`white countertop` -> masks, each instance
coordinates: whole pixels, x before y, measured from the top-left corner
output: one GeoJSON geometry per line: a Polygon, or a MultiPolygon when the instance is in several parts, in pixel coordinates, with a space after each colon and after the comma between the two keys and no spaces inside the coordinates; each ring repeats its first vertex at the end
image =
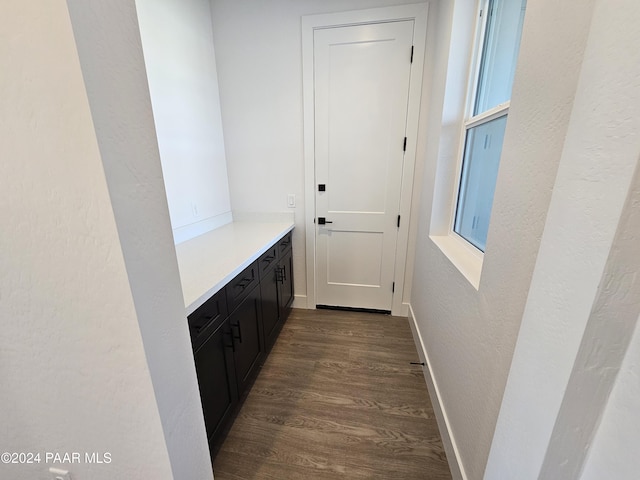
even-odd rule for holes
{"type": "Polygon", "coordinates": [[[187,316],[194,311],[255,260],[280,238],[294,228],[294,221],[281,221],[279,222],[234,222],[184,242],[176,245],[176,250],[187,316]]]}

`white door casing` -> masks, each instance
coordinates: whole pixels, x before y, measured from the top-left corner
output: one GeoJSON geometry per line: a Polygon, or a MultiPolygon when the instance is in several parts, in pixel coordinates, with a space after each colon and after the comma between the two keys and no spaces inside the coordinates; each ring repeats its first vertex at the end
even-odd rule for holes
{"type": "Polygon", "coordinates": [[[391,310],[401,185],[414,21],[401,21],[318,29],[314,33],[315,147],[315,181],[326,186],[326,191],[316,191],[316,218],[326,218],[327,224],[323,225],[316,221],[316,304],[386,310],[391,310]]]}
{"type": "MultiPolygon", "coordinates": [[[[334,240],[339,252],[341,243],[344,247],[357,236],[362,238],[352,242],[360,246],[355,250],[359,256],[361,250],[386,249],[393,251],[393,263],[391,281],[395,283],[395,292],[391,297],[391,310],[394,315],[407,315],[408,305],[403,300],[410,223],[409,219],[413,192],[413,183],[425,46],[428,3],[416,4],[302,17],[305,189],[305,215],[307,283],[307,308],[315,308],[316,304],[323,304],[316,297],[316,226],[314,222],[316,215],[316,200],[318,204],[318,216],[325,216],[328,221],[338,222],[324,227],[325,239],[334,240]],[[375,28],[376,24],[413,22],[412,42],[414,47],[413,62],[410,66],[408,100],[408,107],[405,111],[406,119],[402,127],[406,133],[399,136],[399,152],[402,158],[402,141],[405,134],[407,138],[404,165],[400,170],[399,197],[394,208],[372,208],[374,200],[360,197],[359,204],[346,205],[346,194],[340,194],[335,185],[347,184],[346,178],[356,171],[344,171],[333,180],[316,181],[316,129],[314,61],[314,37],[318,34],[321,39],[323,31],[337,27],[370,26],[375,28]],[[364,218],[385,218],[386,224],[390,218],[396,232],[395,245],[376,239],[376,233],[364,234],[365,230],[379,232],[385,229],[357,224],[350,226],[351,232],[339,223],[355,212],[367,211],[363,206],[376,213],[365,213],[364,218]],[[324,197],[317,196],[317,183],[325,183],[327,191],[324,197]],[[400,227],[396,226],[398,213],[403,217],[400,227]],[[330,193],[338,193],[334,200],[330,193]]],[[[332,257],[332,246],[329,242],[329,278],[333,283],[374,284],[369,280],[379,271],[378,278],[383,278],[383,261],[373,267],[362,258],[347,258],[352,265],[364,265],[364,269],[345,268],[346,263],[332,257]]],[[[373,191],[364,182],[364,177],[373,175],[373,182],[379,180],[377,172],[370,168],[368,172],[360,171],[361,182],[351,187],[351,191],[364,195],[373,191]]],[[[327,176],[331,177],[331,163],[327,162],[327,176]]],[[[363,98],[365,93],[356,91],[358,97],[363,98]]],[[[359,126],[360,135],[367,129],[359,126]]],[[[385,302],[388,306],[389,288],[385,302]]],[[[384,194],[384,203],[390,195],[384,194]]],[[[322,238],[318,236],[318,245],[322,242],[322,238]]],[[[381,279],[377,284],[388,283],[381,279]]],[[[345,39],[347,44],[355,42],[345,39]]],[[[344,306],[349,303],[340,301],[344,306]]]]}

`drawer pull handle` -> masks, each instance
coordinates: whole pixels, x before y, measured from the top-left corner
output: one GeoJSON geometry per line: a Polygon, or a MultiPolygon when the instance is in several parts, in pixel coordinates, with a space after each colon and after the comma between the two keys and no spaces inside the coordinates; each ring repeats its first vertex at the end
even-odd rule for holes
{"type": "Polygon", "coordinates": [[[231,331],[225,331],[224,334],[229,336],[231,341],[231,344],[229,345],[223,345],[227,348],[231,348],[234,353],[235,353],[235,346],[234,337],[231,331]]]}
{"type": "Polygon", "coordinates": [[[252,282],[252,279],[246,278],[243,279],[237,283],[237,286],[244,289],[245,288],[252,282]]]}
{"type": "Polygon", "coordinates": [[[286,270],[284,266],[278,266],[276,270],[276,281],[282,283],[286,282],[286,270]]]}
{"type": "Polygon", "coordinates": [[[237,336],[233,335],[232,339],[233,338],[237,339],[241,344],[242,342],[242,336],[241,329],[239,321],[237,324],[231,324],[231,327],[234,327],[238,329],[238,334],[237,336]]]}

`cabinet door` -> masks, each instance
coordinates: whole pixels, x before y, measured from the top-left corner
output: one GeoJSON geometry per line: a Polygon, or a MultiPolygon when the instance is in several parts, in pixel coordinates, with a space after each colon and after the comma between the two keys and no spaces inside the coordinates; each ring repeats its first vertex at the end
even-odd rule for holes
{"type": "Polygon", "coordinates": [[[260,284],[263,327],[265,341],[265,345],[269,348],[277,337],[280,313],[279,309],[278,296],[277,266],[273,264],[271,268],[262,274],[260,284]]]}
{"type": "Polygon", "coordinates": [[[219,434],[223,431],[227,421],[230,420],[238,399],[231,333],[228,319],[225,319],[220,325],[201,345],[194,353],[195,363],[206,429],[212,451],[219,434]]]}
{"type": "Polygon", "coordinates": [[[292,250],[290,248],[281,254],[281,258],[278,266],[280,270],[278,276],[279,283],[278,287],[279,301],[279,314],[281,321],[284,321],[288,314],[294,299],[293,272],[292,250]]]}
{"type": "Polygon", "coordinates": [[[264,340],[263,336],[260,297],[260,288],[254,288],[229,317],[231,329],[234,337],[235,347],[234,355],[238,390],[239,396],[243,393],[260,364],[264,351],[264,340]]]}

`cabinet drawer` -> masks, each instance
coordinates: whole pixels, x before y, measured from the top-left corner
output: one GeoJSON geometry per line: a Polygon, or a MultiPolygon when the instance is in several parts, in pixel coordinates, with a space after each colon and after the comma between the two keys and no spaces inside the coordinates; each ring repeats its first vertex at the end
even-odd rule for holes
{"type": "Polygon", "coordinates": [[[214,295],[195,311],[188,316],[189,329],[193,348],[196,349],[221,322],[226,318],[228,313],[225,291],[223,289],[214,295]]]}
{"type": "Polygon", "coordinates": [[[281,256],[285,251],[286,251],[291,248],[292,236],[291,232],[288,232],[278,243],[278,251],[281,256]]]}
{"type": "Polygon", "coordinates": [[[252,290],[257,285],[259,280],[258,271],[258,262],[256,261],[238,275],[230,282],[226,285],[227,305],[230,313],[231,313],[252,290]]]}
{"type": "Polygon", "coordinates": [[[277,263],[278,255],[278,249],[277,245],[272,245],[258,260],[258,267],[261,280],[265,275],[265,274],[271,267],[277,263]]]}

